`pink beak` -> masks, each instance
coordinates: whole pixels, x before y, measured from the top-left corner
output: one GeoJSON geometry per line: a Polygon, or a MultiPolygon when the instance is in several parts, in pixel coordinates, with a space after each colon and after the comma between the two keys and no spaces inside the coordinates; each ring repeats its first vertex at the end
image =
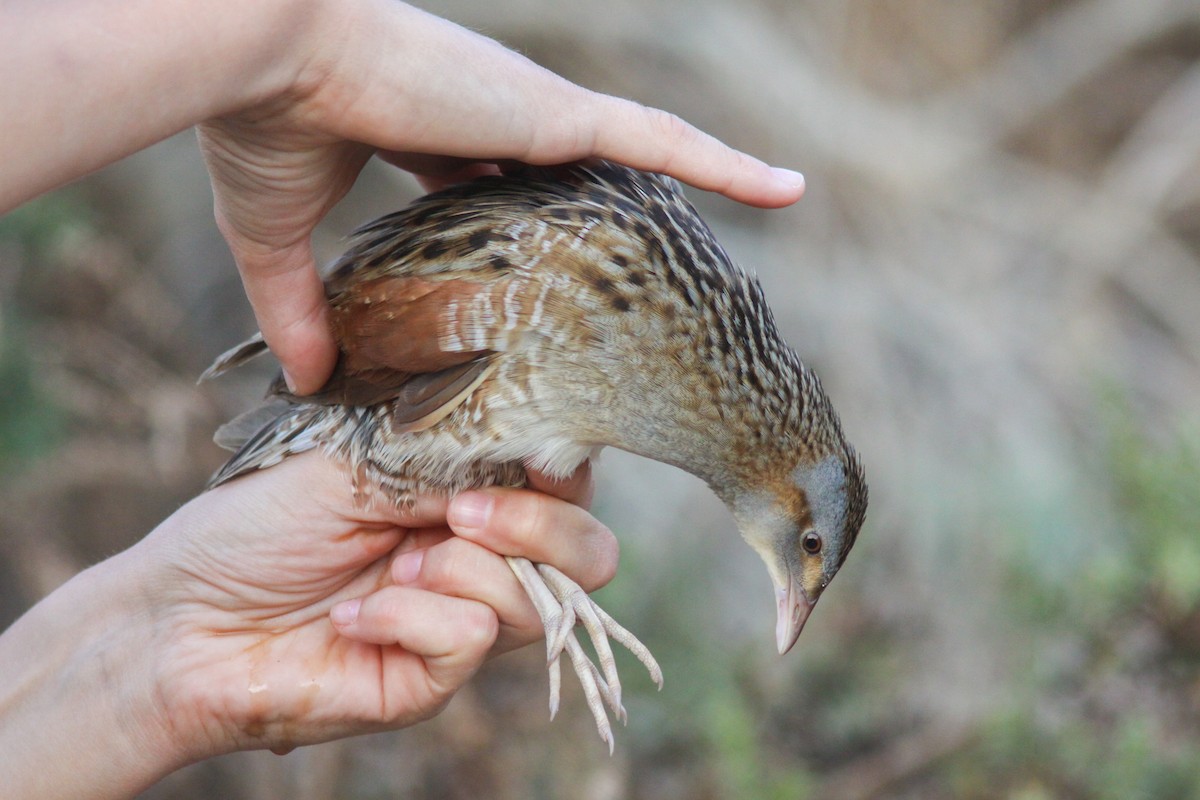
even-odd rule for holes
{"type": "Polygon", "coordinates": [[[816,602],[810,601],[801,587],[792,579],[786,588],[777,589],[778,612],[776,633],[778,650],[781,655],[787,653],[796,642],[816,602]]]}

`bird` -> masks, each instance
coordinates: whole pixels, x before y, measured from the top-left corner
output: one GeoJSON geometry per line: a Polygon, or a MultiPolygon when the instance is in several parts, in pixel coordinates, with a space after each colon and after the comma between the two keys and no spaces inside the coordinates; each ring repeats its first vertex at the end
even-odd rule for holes
{"type": "MultiPolygon", "coordinates": [[[[865,517],[869,493],[861,460],[843,434],[840,419],[817,376],[781,338],[759,281],[735,265],[674,179],[600,160],[565,166],[520,168],[445,188],[361,227],[324,279],[339,356],[332,378],[312,395],[297,396],[276,376],[263,403],[217,430],[216,441],[236,452],[208,483],[210,488],[316,448],[345,466],[356,494],[404,505],[423,492],[452,495],[468,488],[525,485],[527,468],[564,478],[608,445],[675,466],[702,478],[729,509],[743,538],[765,563],[776,596],[776,646],[781,655],[793,647],[813,607],[849,555],[865,517]]],[[[601,737],[613,751],[613,736],[606,705],[622,723],[627,717],[609,638],[632,651],[661,690],[663,673],[647,648],[554,566],[507,558],[545,626],[552,718],[559,707],[561,653],[570,657],[601,737]],[[590,637],[599,667],[585,654],[575,634],[577,621],[590,637]]],[[[213,378],[267,351],[260,333],[218,357],[201,379],[213,378]]]]}

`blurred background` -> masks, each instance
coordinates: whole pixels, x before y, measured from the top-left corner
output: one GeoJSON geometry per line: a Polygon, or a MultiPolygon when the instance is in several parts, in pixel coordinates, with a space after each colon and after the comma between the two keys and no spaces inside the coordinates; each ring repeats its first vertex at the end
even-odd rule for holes
{"type": "MultiPolygon", "coordinates": [[[[545,675],[538,647],[496,660],[436,721],[405,731],[298,750],[287,756],[240,754],[185,768],[145,794],[146,798],[984,798],[1178,798],[1200,796],[1200,123],[1200,6],[1193,0],[568,0],[447,0],[427,9],[495,37],[581,84],[669,109],[742,149],[805,172],[810,190],[798,206],[770,213],[691,193],[734,258],[760,275],[786,336],[822,377],[867,465],[873,503],[860,542],[791,655],[774,654],[774,605],[760,562],[737,538],[727,513],[699,482],[673,470],[611,451],[601,460],[596,514],[623,539],[622,570],[599,600],[656,652],[667,678],[658,694],[632,658],[621,659],[630,721],[610,758],[571,682],[558,721],[547,720],[545,675]]],[[[196,387],[195,376],[220,352],[254,330],[234,269],[211,218],[211,194],[190,132],[0,218],[0,619],[5,624],[80,568],[128,546],[195,492],[224,456],[209,441],[212,429],[259,397],[265,371],[196,387]]],[[[329,220],[317,243],[322,259],[333,258],[351,228],[416,196],[408,177],[374,166],[329,220]]]]}

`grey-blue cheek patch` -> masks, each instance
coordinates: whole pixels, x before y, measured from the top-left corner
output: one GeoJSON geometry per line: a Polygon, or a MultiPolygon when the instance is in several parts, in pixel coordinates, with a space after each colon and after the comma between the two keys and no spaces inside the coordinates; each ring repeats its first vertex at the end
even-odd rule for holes
{"type": "Polygon", "coordinates": [[[826,538],[823,560],[826,574],[835,567],[847,516],[848,504],[844,467],[836,456],[830,456],[812,467],[797,467],[792,476],[796,484],[805,491],[815,525],[819,533],[826,538]]]}

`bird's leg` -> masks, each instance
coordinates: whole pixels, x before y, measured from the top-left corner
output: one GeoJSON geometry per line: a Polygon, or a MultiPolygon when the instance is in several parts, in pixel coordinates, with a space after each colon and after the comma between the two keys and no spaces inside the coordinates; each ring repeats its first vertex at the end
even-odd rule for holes
{"type": "MultiPolygon", "coordinates": [[[[613,708],[614,700],[602,677],[591,660],[587,657],[577,639],[573,635],[567,638],[565,649],[571,659],[582,686],[587,704],[592,713],[602,739],[609,747],[611,756],[614,748],[614,738],[604,705],[605,701],[613,708]]],[[[624,717],[624,710],[621,706],[618,718],[624,717]]]]}
{"type": "MultiPolygon", "coordinates": [[[[559,602],[543,580],[534,564],[527,559],[515,557],[505,558],[532,602],[544,626],[546,635],[548,663],[553,664],[562,650],[567,637],[571,634],[575,621],[574,609],[559,602]]],[[[551,704],[553,716],[557,706],[557,692],[552,692],[551,704]]]]}
{"type": "Polygon", "coordinates": [[[575,616],[589,634],[601,666],[602,675],[609,686],[615,701],[612,706],[619,717],[624,717],[624,709],[620,705],[621,687],[612,650],[609,644],[610,637],[624,646],[642,662],[660,690],[664,679],[660,667],[648,649],[630,632],[618,623],[589,597],[577,584],[556,568],[546,564],[540,564],[536,567],[548,586],[565,608],[569,605],[574,611],[575,616]]]}
{"type": "Polygon", "coordinates": [[[610,637],[628,648],[645,665],[656,684],[662,687],[662,672],[654,658],[643,644],[602,609],[574,582],[555,568],[544,564],[535,566],[526,559],[508,558],[508,562],[535,606],[546,630],[548,663],[550,672],[550,702],[552,718],[559,704],[560,675],[559,658],[565,649],[580,680],[602,738],[612,747],[611,729],[603,706],[606,702],[623,724],[628,717],[621,703],[621,686],[609,641],[610,637]],[[601,664],[600,669],[587,657],[575,636],[573,627],[578,620],[588,632],[601,664]]]}

